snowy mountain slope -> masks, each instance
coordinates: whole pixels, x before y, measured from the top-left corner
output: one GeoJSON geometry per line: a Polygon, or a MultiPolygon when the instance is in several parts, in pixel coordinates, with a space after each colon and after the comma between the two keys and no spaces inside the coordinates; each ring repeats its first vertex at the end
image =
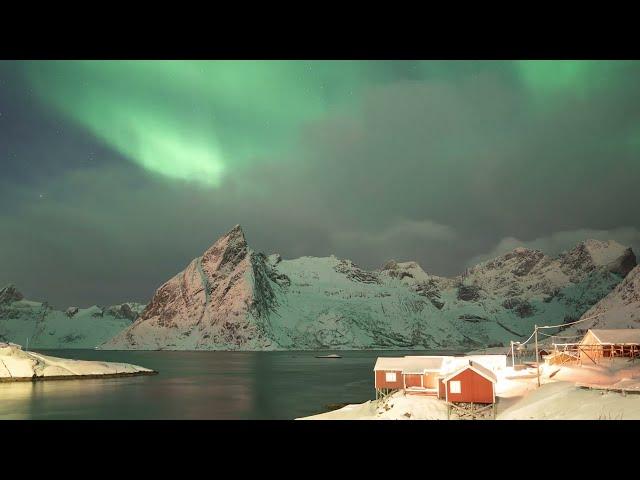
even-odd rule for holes
{"type": "Polygon", "coordinates": [[[127,303],[104,308],[95,306],[83,310],[72,306],[65,312],[53,309],[45,303],[35,302],[24,299],[23,295],[12,285],[0,289],[0,341],[5,341],[26,344],[28,338],[29,348],[94,348],[129,326],[145,306],[134,303],[127,303]]]}
{"type": "Polygon", "coordinates": [[[640,266],[636,266],[610,293],[582,315],[580,319],[594,318],[575,325],[563,331],[562,335],[582,334],[589,328],[611,329],[624,328],[640,328],[640,266]]]}
{"type": "Polygon", "coordinates": [[[569,322],[577,319],[587,310],[610,292],[635,265],[635,256],[631,250],[613,241],[605,242],[588,240],[555,258],[546,256],[541,251],[518,248],[504,255],[472,267],[462,276],[456,278],[457,294],[449,287],[442,292],[441,299],[447,299],[442,313],[453,321],[460,320],[477,323],[472,327],[459,323],[461,331],[472,338],[489,343],[506,343],[510,340],[528,336],[535,325],[554,324],[569,322]]]}
{"type": "Polygon", "coordinates": [[[410,289],[398,278],[386,277],[378,272],[366,272],[347,260],[340,260],[333,256],[326,258],[305,257],[293,260],[284,260],[277,265],[277,270],[291,279],[289,288],[277,290],[278,307],[270,319],[266,332],[281,348],[376,348],[399,347],[459,345],[466,341],[449,322],[440,320],[438,308],[427,298],[410,289]]]}
{"type": "Polygon", "coordinates": [[[528,336],[534,324],[559,323],[576,319],[610,292],[636,264],[634,252],[614,242],[585,241],[554,259],[539,251],[520,248],[474,267],[461,276],[450,279],[427,274],[416,262],[388,262],[378,271],[365,271],[347,259],[306,257],[284,261],[276,254],[267,257],[249,248],[241,228],[237,225],[183,271],[160,287],[143,313],[132,325],[102,347],[112,349],[250,349],[391,348],[466,348],[500,344],[528,336]]]}

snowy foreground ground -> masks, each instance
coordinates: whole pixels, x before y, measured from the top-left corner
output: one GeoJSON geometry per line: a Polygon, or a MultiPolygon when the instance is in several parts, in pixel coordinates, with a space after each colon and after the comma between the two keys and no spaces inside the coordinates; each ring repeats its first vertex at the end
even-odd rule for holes
{"type": "Polygon", "coordinates": [[[32,380],[34,375],[39,378],[51,378],[80,377],[140,375],[153,374],[152,370],[138,366],[124,363],[118,363],[76,360],[65,359],[42,355],[34,352],[25,352],[17,345],[0,343],[0,381],[11,381],[32,380]]]}
{"type": "MultiPolygon", "coordinates": [[[[600,365],[566,366],[541,366],[541,387],[537,387],[536,368],[514,371],[510,366],[498,374],[497,390],[497,420],[520,419],[541,419],[545,420],[568,419],[640,419],[640,361],[631,362],[626,359],[604,360],[600,365]],[[582,388],[578,385],[601,386],[626,389],[627,393],[582,388]]],[[[365,420],[396,420],[417,419],[430,420],[447,419],[447,408],[444,402],[434,397],[406,394],[400,391],[379,402],[371,401],[361,404],[348,405],[338,410],[303,418],[318,420],[360,419],[365,420]]]]}

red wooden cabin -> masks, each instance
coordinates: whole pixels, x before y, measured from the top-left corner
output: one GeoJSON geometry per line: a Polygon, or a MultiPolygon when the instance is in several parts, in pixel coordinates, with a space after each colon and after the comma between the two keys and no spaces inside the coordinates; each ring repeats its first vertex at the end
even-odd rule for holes
{"type": "Polygon", "coordinates": [[[376,362],[374,369],[375,379],[375,387],[376,391],[381,391],[398,390],[404,388],[403,367],[405,361],[403,357],[379,357],[376,362]]]}
{"type": "Polygon", "coordinates": [[[404,361],[403,373],[404,379],[404,388],[407,392],[437,395],[437,380],[445,363],[447,357],[439,356],[405,356],[404,361]]]}
{"type": "Polygon", "coordinates": [[[469,363],[446,376],[439,381],[439,398],[440,398],[452,403],[468,403],[491,404],[495,403],[495,387],[497,380],[496,376],[492,371],[473,361],[469,361],[469,363]]]}

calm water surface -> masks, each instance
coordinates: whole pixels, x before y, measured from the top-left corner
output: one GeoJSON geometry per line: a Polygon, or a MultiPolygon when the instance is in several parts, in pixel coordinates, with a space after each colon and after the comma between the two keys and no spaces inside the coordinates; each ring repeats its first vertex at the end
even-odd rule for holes
{"type": "Polygon", "coordinates": [[[43,354],[66,358],[133,363],[158,371],[160,375],[124,378],[5,383],[0,383],[0,419],[291,419],[323,412],[329,403],[358,403],[375,398],[373,383],[373,367],[377,356],[421,355],[445,353],[432,351],[383,351],[301,352],[166,352],[71,350],[46,350],[43,354]],[[337,352],[341,359],[318,359],[314,356],[337,352]]]}

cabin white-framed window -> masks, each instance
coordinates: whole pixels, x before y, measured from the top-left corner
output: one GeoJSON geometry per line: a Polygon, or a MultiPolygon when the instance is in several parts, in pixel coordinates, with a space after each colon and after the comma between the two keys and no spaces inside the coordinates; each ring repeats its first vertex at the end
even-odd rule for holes
{"type": "Polygon", "coordinates": [[[385,378],[386,382],[396,382],[397,380],[397,376],[396,372],[386,372],[385,374],[385,378]]]}
{"type": "Polygon", "coordinates": [[[454,394],[458,394],[461,393],[461,381],[450,381],[449,384],[449,389],[450,393],[454,394]]]}

